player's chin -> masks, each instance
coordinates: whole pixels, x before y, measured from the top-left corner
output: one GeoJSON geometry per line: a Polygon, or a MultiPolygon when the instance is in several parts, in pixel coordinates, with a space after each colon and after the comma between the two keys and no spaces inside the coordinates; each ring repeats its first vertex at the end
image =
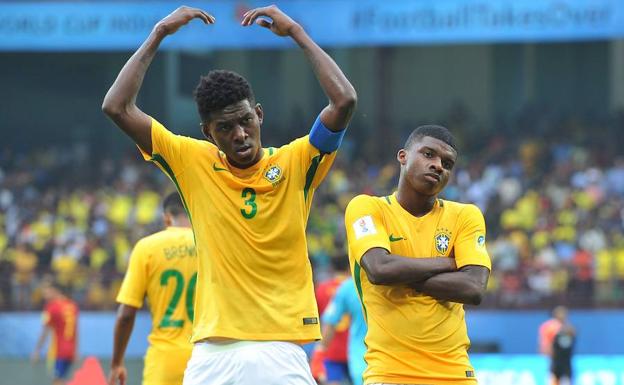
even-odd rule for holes
{"type": "Polygon", "coordinates": [[[424,183],[419,183],[416,188],[418,192],[424,195],[430,196],[434,196],[440,193],[444,187],[442,183],[438,182],[439,183],[422,182],[424,183]]]}
{"type": "Polygon", "coordinates": [[[255,163],[257,156],[258,151],[254,148],[251,148],[244,151],[234,151],[231,158],[241,167],[245,167],[253,165],[255,163]]]}

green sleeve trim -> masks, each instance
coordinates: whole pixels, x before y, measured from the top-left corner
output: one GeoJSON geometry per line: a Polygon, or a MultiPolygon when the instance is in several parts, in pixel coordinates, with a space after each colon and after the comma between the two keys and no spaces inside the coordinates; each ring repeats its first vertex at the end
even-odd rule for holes
{"type": "Polygon", "coordinates": [[[196,244],[195,232],[194,229],[193,222],[187,203],[177,180],[173,171],[166,161],[161,155],[157,153],[153,153],[150,161],[151,161],[157,164],[164,170],[168,177],[172,180],[175,185],[178,192],[182,200],[184,208],[191,223],[192,229],[193,227],[194,243],[196,244]]]}
{"type": "Polygon", "coordinates": [[[269,156],[272,156],[274,152],[274,148],[272,147],[271,147],[267,150],[269,150],[269,156]]]}
{"type": "Polygon", "coordinates": [[[304,200],[307,201],[309,190],[311,186],[317,171],[319,165],[322,159],[323,155],[321,154],[316,156],[312,160],[311,165],[310,165],[306,174],[306,179],[304,189],[304,200]]]}
{"type": "Polygon", "coordinates": [[[361,267],[359,263],[355,262],[354,265],[354,280],[358,294],[362,307],[364,311],[364,315],[367,323],[368,323],[367,310],[363,300],[363,295],[361,279],[361,267]]]}
{"type": "Polygon", "coordinates": [[[384,197],[388,204],[391,205],[392,203],[389,197],[390,196],[386,196],[384,197]]]}

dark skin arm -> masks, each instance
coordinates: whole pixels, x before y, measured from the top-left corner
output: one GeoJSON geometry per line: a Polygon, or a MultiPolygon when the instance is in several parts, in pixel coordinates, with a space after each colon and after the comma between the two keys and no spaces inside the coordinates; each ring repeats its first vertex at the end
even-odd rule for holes
{"type": "Polygon", "coordinates": [[[31,356],[31,361],[34,363],[38,362],[40,357],[41,351],[45,342],[50,334],[52,334],[52,328],[46,325],[45,324],[42,328],[41,332],[38,339],[34,350],[31,356]]]}
{"type": "Polygon", "coordinates": [[[182,6],[157,23],[146,40],[124,66],[105,97],[102,106],[103,112],[120,128],[144,151],[148,154],[152,154],[151,127],[151,118],[136,106],[136,99],[146,72],[154,57],[160,44],[166,36],[173,34],[181,27],[197,17],[207,24],[213,24],[215,21],[214,17],[199,9],[182,6]]]}
{"type": "Polygon", "coordinates": [[[333,59],[316,44],[307,34],[304,29],[276,6],[258,8],[248,11],[244,16],[241,24],[248,27],[254,23],[270,30],[278,36],[289,36],[299,45],[310,62],[322,88],[329,99],[329,104],[323,110],[320,115],[321,120],[326,127],[333,131],[339,131],[344,129],[350,120],[357,101],[357,94],[353,87],[333,59]],[[270,18],[270,21],[263,18],[262,17],[270,18]]]}
{"type": "Polygon", "coordinates": [[[109,375],[108,384],[111,385],[117,385],[115,384],[125,385],[127,380],[127,372],[124,363],[124,356],[129,339],[132,332],[136,316],[137,308],[127,305],[121,304],[118,309],[114,333],[114,339],[113,354],[111,364],[111,370],[109,375]]]}
{"type": "Polygon", "coordinates": [[[336,327],[333,325],[328,323],[324,323],[322,329],[322,340],[317,343],[316,348],[324,351],[330,344],[333,339],[336,332],[336,327]]]}
{"type": "Polygon", "coordinates": [[[365,253],[361,259],[361,264],[367,275],[370,282],[376,285],[404,285],[419,281],[425,280],[438,274],[452,272],[456,270],[455,262],[453,258],[444,257],[422,258],[409,258],[389,253],[385,248],[372,248],[365,253]]]}
{"type": "Polygon", "coordinates": [[[408,285],[417,291],[430,296],[441,301],[448,301],[466,304],[479,305],[486,290],[490,272],[487,267],[475,265],[467,265],[456,271],[443,273],[435,275],[421,282],[418,282],[408,285]]]}

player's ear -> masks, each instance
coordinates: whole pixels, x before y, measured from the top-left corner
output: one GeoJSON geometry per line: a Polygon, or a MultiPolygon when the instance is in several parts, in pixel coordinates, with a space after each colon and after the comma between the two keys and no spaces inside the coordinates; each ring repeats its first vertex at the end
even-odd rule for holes
{"type": "Polygon", "coordinates": [[[167,213],[164,213],[163,216],[163,223],[164,223],[166,227],[168,227],[172,226],[173,222],[171,214],[167,213]]]}
{"type": "Polygon", "coordinates": [[[259,123],[262,124],[263,120],[263,111],[260,103],[257,103],[254,108],[255,111],[257,116],[258,116],[259,123]]]}
{"type": "Polygon", "coordinates": [[[399,163],[403,166],[406,164],[407,160],[407,151],[404,149],[402,149],[398,151],[397,155],[397,159],[399,163]]]}
{"type": "Polygon", "coordinates": [[[216,144],[209,130],[209,125],[206,123],[203,122],[199,124],[202,132],[209,142],[210,142],[216,145],[216,144]]]}

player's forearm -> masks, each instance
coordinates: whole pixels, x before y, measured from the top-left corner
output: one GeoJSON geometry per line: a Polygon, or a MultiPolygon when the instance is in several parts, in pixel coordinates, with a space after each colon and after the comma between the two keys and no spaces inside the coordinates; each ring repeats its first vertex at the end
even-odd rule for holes
{"type": "Polygon", "coordinates": [[[318,347],[324,350],[329,346],[329,345],[333,339],[335,334],[335,326],[328,323],[325,323],[322,329],[322,339],[319,343],[318,347]]]}
{"type": "Polygon", "coordinates": [[[103,102],[102,109],[113,121],[117,121],[121,115],[128,112],[130,108],[136,108],[135,102],[139,91],[143,82],[144,77],[157,51],[160,44],[167,34],[157,25],[150,34],[148,38],[126,63],[106,95],[103,102]]]}
{"type": "Polygon", "coordinates": [[[128,341],[132,332],[135,320],[135,315],[130,316],[122,314],[118,314],[115,326],[114,337],[113,355],[112,356],[111,367],[120,366],[123,362],[128,341]]]}
{"type": "Polygon", "coordinates": [[[362,259],[362,265],[367,274],[369,281],[376,285],[403,285],[418,281],[425,280],[437,274],[454,271],[456,270],[454,259],[445,257],[423,258],[410,258],[388,253],[384,250],[371,253],[367,253],[362,259]]]}
{"type": "Polygon", "coordinates": [[[487,276],[484,283],[484,279],[466,271],[459,270],[454,272],[442,273],[431,277],[424,281],[413,283],[410,286],[418,292],[428,295],[438,300],[455,302],[464,304],[479,305],[481,302],[486,289],[487,281],[487,276]]]}
{"type": "Polygon", "coordinates": [[[290,35],[295,42],[299,45],[310,62],[314,72],[322,88],[329,99],[330,116],[327,120],[322,122],[329,128],[334,131],[338,131],[345,128],[355,108],[357,100],[357,95],[355,89],[332,58],[324,51],[310,38],[302,27],[297,25],[293,30],[290,35]]]}
{"type": "Polygon", "coordinates": [[[39,354],[46,340],[49,333],[49,329],[48,327],[44,327],[41,332],[35,346],[34,352],[38,354],[39,354]]]}

